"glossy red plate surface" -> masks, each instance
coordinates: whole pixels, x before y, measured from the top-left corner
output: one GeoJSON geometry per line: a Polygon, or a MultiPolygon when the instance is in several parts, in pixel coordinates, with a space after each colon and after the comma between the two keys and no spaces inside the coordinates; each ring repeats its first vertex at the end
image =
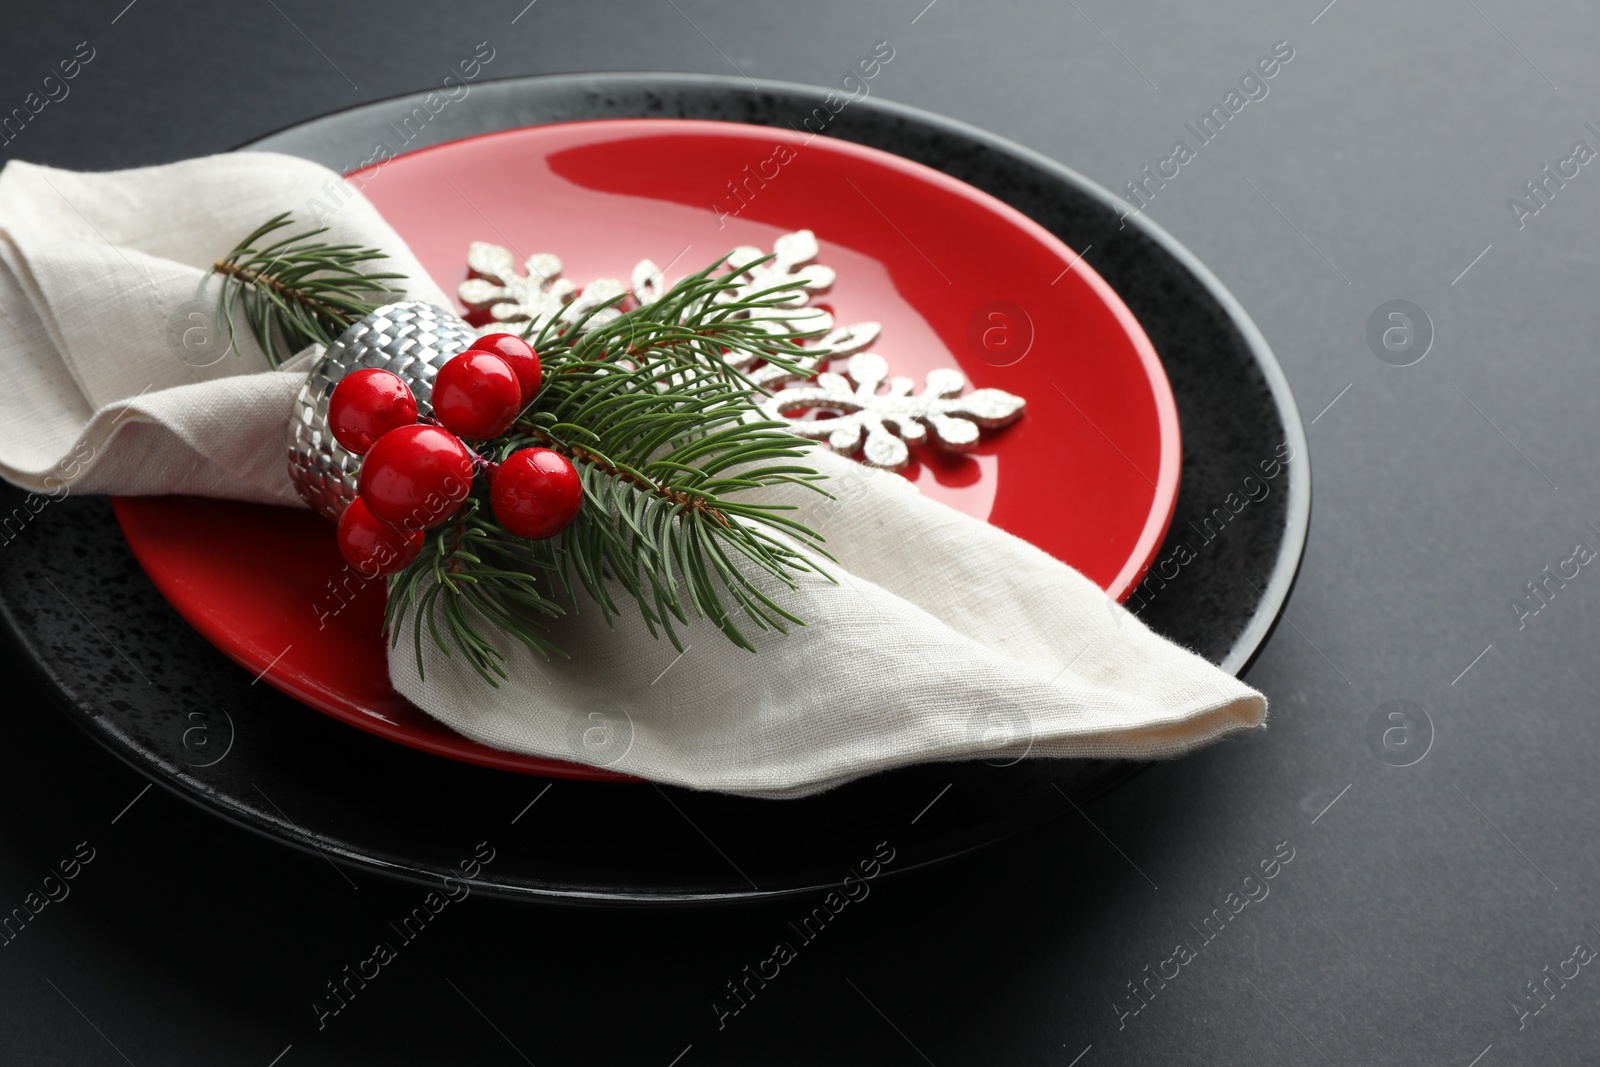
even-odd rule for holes
{"type": "MultiPolygon", "coordinates": [[[[964,457],[921,450],[906,473],[926,494],[1029,540],[1123,598],[1137,584],[1165,535],[1179,489],[1180,445],[1176,406],[1155,351],[1122,300],[1074,252],[1020,213],[963,183],[882,151],[772,128],[681,120],[618,120],[551,125],[488,135],[421,150],[357,174],[363,190],[448,292],[464,279],[466,245],[480,239],[511,247],[519,262],[534,252],[556,252],[580,285],[600,275],[626,279],[637,259],[650,257],[673,277],[694,271],[740,243],[766,248],[783,232],[809,226],[840,280],[820,302],[843,324],[874,319],[885,328],[876,348],[896,373],[918,380],[935,367],[958,365],[976,387],[999,387],[1027,398],[1027,414],[964,457]]],[[[342,589],[347,572],[327,523],[306,511],[185,498],[118,498],[116,513],[135,556],[170,603],[213,644],[271,685],[343,721],[413,747],[487,766],[565,777],[618,778],[609,772],[495,750],[458,736],[398,696],[387,683],[379,585],[342,589]]]]}

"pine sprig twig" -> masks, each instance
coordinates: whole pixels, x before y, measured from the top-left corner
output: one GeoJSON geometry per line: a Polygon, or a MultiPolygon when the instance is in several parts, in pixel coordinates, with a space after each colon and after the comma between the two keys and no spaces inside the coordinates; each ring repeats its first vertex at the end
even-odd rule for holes
{"type": "MultiPolygon", "coordinates": [[[[535,542],[514,536],[494,521],[485,478],[478,478],[465,505],[449,522],[429,532],[420,556],[389,580],[385,627],[395,645],[408,638],[422,670],[425,639],[449,656],[459,653],[491,685],[506,677],[503,654],[485,631],[496,628],[545,658],[564,654],[546,633],[545,622],[578,608],[580,591],[595,603],[609,624],[633,600],[651,633],[682,647],[677,628],[706,618],[738,646],[755,651],[748,632],[805,624],[775,598],[810,574],[825,578],[823,537],[787,514],[793,507],[748,500],[749,490],[789,483],[824,493],[823,476],[801,461],[813,446],[760,414],[752,395],[761,392],[728,358],[749,353],[798,376],[808,374],[799,342],[815,334],[785,330],[795,292],[791,284],[749,294],[740,277],[763,260],[727,271],[722,260],[672,286],[659,300],[611,318],[596,317],[627,297],[593,308],[578,322],[550,319],[530,338],[544,365],[543,388],[506,434],[481,447],[486,467],[525,447],[549,447],[573,460],[585,497],[574,523],[555,538],[535,542]]],[[[364,273],[362,267],[386,257],[375,249],[315,242],[320,229],[256,245],[293,222],[287,214],[272,219],[214,265],[224,284],[218,312],[233,339],[239,313],[274,366],[312,341],[329,345],[349,326],[395,298],[395,273],[364,273]]]]}
{"type": "Polygon", "coordinates": [[[420,671],[423,660],[423,630],[447,655],[452,647],[459,649],[486,680],[496,685],[491,669],[504,678],[498,650],[479,631],[472,615],[500,628],[546,658],[562,654],[559,648],[545,639],[540,619],[562,615],[563,608],[540,594],[536,568],[542,566],[526,548],[533,543],[509,536],[491,520],[481,496],[471,497],[453,519],[430,535],[418,560],[390,579],[384,626],[396,646],[406,634],[405,622],[410,618],[410,638],[420,671]]]}
{"type": "Polygon", "coordinates": [[[213,272],[222,278],[222,290],[218,305],[218,323],[226,328],[231,346],[237,347],[236,314],[242,314],[255,340],[273,368],[311,343],[331,344],[348,326],[399,295],[386,282],[403,280],[401,273],[365,273],[363,266],[388,257],[380,250],[348,244],[330,244],[313,240],[327,231],[325,227],[286,237],[258,248],[256,243],[293,223],[288,212],[269,220],[213,265],[213,272]]]}
{"type": "MultiPolygon", "coordinates": [[[[573,525],[553,540],[528,542],[490,524],[482,535],[502,559],[516,556],[524,570],[513,576],[501,565],[481,569],[477,559],[455,552],[432,599],[397,598],[394,590],[418,581],[413,572],[440,567],[427,553],[450,552],[450,527],[431,533],[425,556],[399,575],[391,589],[392,631],[413,609],[412,634],[444,626],[440,649],[461,651],[477,672],[490,681],[504,676],[499,656],[456,611],[449,590],[456,581],[471,582],[475,609],[487,602],[498,617],[527,619],[527,573],[548,574],[571,605],[581,589],[610,623],[631,598],[652,634],[664,634],[681,650],[678,628],[697,617],[707,619],[739,647],[755,651],[747,630],[779,630],[804,623],[772,596],[779,587],[793,589],[807,572],[831,580],[817,559],[828,558],[819,534],[785,514],[792,508],[740,499],[748,490],[785,483],[821,490],[822,475],[800,461],[812,446],[758,414],[749,381],[723,357],[730,350],[753,351],[772,362],[791,367],[803,334],[773,333],[763,320],[787,294],[781,289],[728,301],[737,283],[712,267],[680,282],[660,300],[587,332],[548,323],[535,342],[545,364],[545,386],[487,458],[498,462],[523,447],[550,447],[575,461],[586,498],[573,525]]],[[[537,653],[551,655],[549,644],[536,629],[502,627],[537,653]]],[[[545,615],[563,613],[551,602],[545,615]]]]}

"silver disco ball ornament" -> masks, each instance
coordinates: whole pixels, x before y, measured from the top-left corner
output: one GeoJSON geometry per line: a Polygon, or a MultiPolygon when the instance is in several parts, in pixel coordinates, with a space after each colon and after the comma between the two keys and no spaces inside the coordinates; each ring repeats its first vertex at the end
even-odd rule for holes
{"type": "Polygon", "coordinates": [[[287,434],[288,469],[292,482],[307,504],[335,523],[349,503],[355,499],[360,459],[336,442],[328,425],[328,405],[335,386],[347,373],[366,368],[386,369],[404,380],[416,397],[419,415],[431,415],[431,387],[436,374],[446,361],[469,348],[478,338],[478,333],[455,313],[418,301],[402,301],[379,308],[347,329],[313,366],[295,400],[287,434]]]}

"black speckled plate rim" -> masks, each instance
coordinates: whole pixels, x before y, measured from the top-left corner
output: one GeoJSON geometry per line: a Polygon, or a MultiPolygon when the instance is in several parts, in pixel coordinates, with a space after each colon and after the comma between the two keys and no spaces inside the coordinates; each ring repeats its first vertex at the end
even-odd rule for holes
{"type": "MultiPolygon", "coordinates": [[[[1283,373],[1257,327],[1219,280],[1183,246],[1146,217],[1127,216],[1116,197],[1077,173],[1037,153],[970,126],[917,109],[873,99],[851,105],[856,114],[908,128],[918,127],[1019,161],[1068,186],[1172,257],[1205,291],[1246,345],[1269,392],[1297,461],[1286,464],[1285,504],[1276,553],[1252,610],[1225,650],[1209,653],[1225,669],[1242,674],[1271,634],[1296,578],[1310,523],[1310,468],[1304,427],[1283,373]]],[[[433,125],[408,149],[508,128],[603,117],[692,117],[773,124],[773,103],[810,104],[821,100],[827,90],[794,84],[682,74],[583,74],[511,79],[480,83],[472,88],[479,101],[473,110],[458,107],[452,122],[433,125]],[[744,114],[705,114],[687,102],[695,94],[727,101],[745,100],[744,114]]],[[[11,604],[0,599],[0,614],[46,693],[68,718],[124,763],[177,796],[271,840],[423,885],[437,886],[441,872],[393,863],[291,825],[285,826],[213,792],[187,787],[178,765],[163,767],[110,724],[95,725],[97,709],[71,697],[75,687],[29,645],[11,604]]],[[[362,161],[319,155],[309,147],[320,139],[324,147],[364,143],[352,133],[408,111],[428,94],[422,91],[324,116],[250,143],[244,148],[290,152],[350,170],[362,161]]],[[[516,899],[576,904],[720,904],[811,893],[829,883],[787,886],[772,890],[673,894],[539,889],[474,880],[475,889],[516,899]]],[[[1109,791],[1143,770],[1144,764],[1115,764],[1072,792],[1084,803],[1109,791]]],[[[884,873],[903,874],[978,849],[1062,813],[1041,815],[1008,831],[884,873]]],[[[872,144],[854,122],[826,130],[826,135],[872,144]]],[[[1148,623],[1163,631],[1160,617],[1174,610],[1170,599],[1148,623]]],[[[1175,543],[1175,531],[1157,555],[1164,558],[1175,543]]]]}

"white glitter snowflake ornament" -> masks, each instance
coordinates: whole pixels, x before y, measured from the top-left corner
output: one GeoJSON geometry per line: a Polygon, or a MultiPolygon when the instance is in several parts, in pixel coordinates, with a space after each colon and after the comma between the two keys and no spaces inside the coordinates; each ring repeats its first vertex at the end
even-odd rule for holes
{"type": "Polygon", "coordinates": [[[472,276],[458,287],[458,296],[471,310],[488,311],[497,322],[526,321],[552,311],[558,313],[576,293],[578,286],[561,278],[562,264],[558,257],[543,253],[529,257],[525,265],[526,275],[518,275],[512,253],[507,248],[475,240],[468,246],[467,263],[472,276]]]}
{"type": "MultiPolygon", "coordinates": [[[[484,242],[472,242],[467,253],[468,267],[473,276],[459,285],[457,294],[466,306],[477,311],[488,311],[493,321],[482,330],[493,333],[506,323],[531,324],[535,335],[549,320],[558,318],[575,323],[601,304],[631,291],[616,279],[600,278],[581,288],[562,276],[563,262],[554,254],[540,253],[530,256],[524,266],[525,274],[517,274],[513,255],[508,248],[484,242]]],[[[615,308],[606,308],[590,317],[587,328],[615,320],[622,313],[615,308]]]]}
{"type": "Polygon", "coordinates": [[[832,450],[848,456],[860,449],[866,465],[891,470],[902,470],[910,461],[909,445],[927,442],[930,432],[937,444],[954,451],[969,451],[978,445],[981,430],[1006,426],[1022,416],[1026,402],[1022,398],[992,387],[961,395],[967,380],[957,369],[939,369],[928,372],[922,394],[913,395],[914,381],[904,377],[889,378],[887,361],[873,353],[861,353],[850,358],[846,375],[823,373],[814,382],[790,386],[763,401],[760,408],[768,418],[780,419],[792,412],[809,409],[839,414],[821,414],[817,418],[789,420],[789,429],[801,436],[824,442],[832,450]],[[887,377],[888,392],[879,393],[887,377]]]}
{"type": "Polygon", "coordinates": [[[881,324],[874,322],[863,322],[840,328],[832,328],[832,316],[820,309],[800,309],[816,312],[816,316],[798,316],[776,323],[770,332],[782,334],[828,330],[821,338],[801,343],[804,353],[790,357],[799,374],[775,365],[763,362],[753,353],[738,351],[725,353],[724,359],[731,366],[745,374],[756,386],[769,391],[790,383],[811,378],[829,361],[858,353],[870,347],[881,333],[881,324]]]}
{"type": "Polygon", "coordinates": [[[775,241],[772,258],[753,266],[768,254],[752,246],[739,246],[730,253],[726,261],[731,273],[737,274],[743,284],[722,294],[721,299],[727,302],[745,300],[754,295],[783,287],[789,291],[777,293],[779,307],[799,308],[806,305],[813,297],[827,292],[837,279],[833,269],[814,262],[820,251],[815,235],[808,229],[783,235],[775,241]]]}
{"type": "Polygon", "coordinates": [[[769,390],[790,382],[809,378],[829,360],[860,352],[875,342],[882,327],[871,321],[837,329],[831,313],[809,304],[812,299],[829,291],[837,278],[833,269],[814,262],[820,250],[812,230],[800,230],[777,237],[770,260],[751,266],[768,255],[754,246],[738,246],[726,256],[727,273],[741,284],[719,294],[719,302],[743,301],[762,293],[777,299],[777,306],[745,316],[760,322],[772,335],[815,334],[822,335],[799,343],[812,354],[792,358],[801,373],[797,374],[763,362],[749,352],[728,352],[725,359],[762,389],[769,390]]]}

